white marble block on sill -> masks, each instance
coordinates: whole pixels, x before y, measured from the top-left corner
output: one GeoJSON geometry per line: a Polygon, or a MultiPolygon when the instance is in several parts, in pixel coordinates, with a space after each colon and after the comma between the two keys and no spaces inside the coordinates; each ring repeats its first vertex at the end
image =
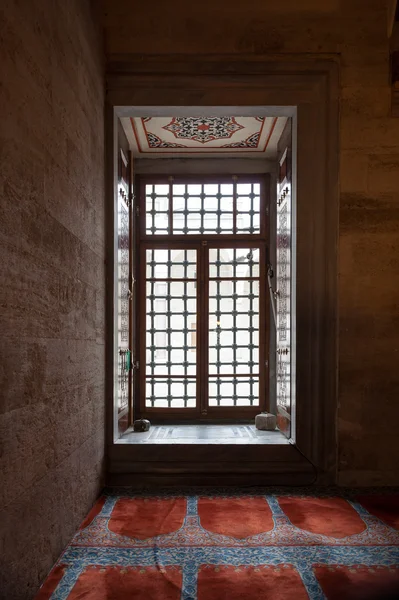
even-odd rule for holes
{"type": "Polygon", "coordinates": [[[264,412],[255,416],[255,425],[258,430],[262,430],[275,431],[277,422],[276,420],[276,416],[273,414],[264,412]]]}

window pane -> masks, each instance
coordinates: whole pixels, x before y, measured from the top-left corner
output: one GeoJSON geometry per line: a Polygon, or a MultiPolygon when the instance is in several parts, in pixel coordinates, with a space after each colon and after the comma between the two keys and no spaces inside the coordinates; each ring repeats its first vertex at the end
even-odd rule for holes
{"type": "Polygon", "coordinates": [[[237,233],[242,234],[246,233],[255,234],[260,232],[260,183],[237,183],[237,233]]]}
{"type": "Polygon", "coordinates": [[[259,375],[259,280],[249,280],[230,281],[221,279],[209,282],[209,375],[225,374],[244,374],[259,375]]]}
{"type": "Polygon", "coordinates": [[[180,278],[195,279],[197,270],[196,263],[196,250],[160,249],[151,249],[146,251],[146,260],[147,266],[146,271],[147,275],[147,279],[157,279],[180,278]]]}
{"type": "Polygon", "coordinates": [[[177,235],[202,234],[260,234],[260,198],[261,186],[259,182],[249,183],[224,183],[212,182],[210,183],[173,183],[172,188],[172,199],[170,199],[170,189],[169,184],[146,184],[145,188],[146,202],[146,235],[168,235],[173,233],[177,235]],[[170,230],[170,218],[169,211],[170,201],[174,202],[172,215],[173,231],[170,230]]]}
{"type": "Polygon", "coordinates": [[[209,262],[210,260],[209,273],[210,277],[226,278],[245,277],[259,277],[259,248],[225,248],[221,249],[209,249],[209,262]]]}
{"type": "Polygon", "coordinates": [[[233,233],[233,184],[205,183],[207,184],[173,184],[173,234],[212,234],[233,233]]]}
{"type": "MultiPolygon", "coordinates": [[[[146,251],[147,259],[146,314],[146,374],[153,379],[160,376],[165,376],[169,379],[174,376],[186,376],[188,380],[196,376],[197,318],[196,255],[196,250],[151,249],[146,251]]],[[[162,401],[172,402],[169,397],[171,393],[175,394],[180,388],[175,386],[168,391],[168,398],[162,396],[162,401]]],[[[188,401],[187,394],[178,396],[185,406],[188,401]]],[[[161,382],[157,389],[161,389],[161,382]]]]}
{"type": "Polygon", "coordinates": [[[145,187],[146,224],[146,235],[166,235],[170,233],[169,228],[169,184],[147,184],[145,187]]]}
{"type": "Polygon", "coordinates": [[[213,407],[252,406],[254,407],[259,406],[259,379],[255,377],[210,377],[208,390],[209,396],[209,406],[213,407]]]}
{"type": "Polygon", "coordinates": [[[176,379],[172,378],[166,378],[146,377],[146,391],[145,406],[151,408],[195,408],[196,404],[196,380],[193,378],[182,378],[176,379]]]}

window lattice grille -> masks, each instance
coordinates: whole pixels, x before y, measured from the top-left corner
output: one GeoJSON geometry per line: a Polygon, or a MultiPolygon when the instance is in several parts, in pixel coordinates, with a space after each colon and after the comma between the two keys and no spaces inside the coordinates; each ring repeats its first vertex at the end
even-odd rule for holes
{"type": "Polygon", "coordinates": [[[147,267],[147,284],[146,317],[147,323],[146,346],[146,406],[161,408],[187,408],[196,406],[196,293],[196,250],[151,249],[146,251],[147,267]]]}
{"type": "Polygon", "coordinates": [[[170,233],[169,228],[169,184],[146,184],[146,231],[147,235],[166,235],[170,233]]]}
{"type": "Polygon", "coordinates": [[[200,183],[146,184],[145,189],[146,205],[146,235],[190,235],[241,234],[260,234],[260,183],[239,183],[235,181],[231,183],[200,183]]]}
{"type": "Polygon", "coordinates": [[[259,250],[247,248],[225,248],[221,249],[209,249],[209,366],[209,406],[259,406],[259,250]]]}
{"type": "Polygon", "coordinates": [[[129,282],[129,211],[120,197],[118,199],[118,347],[123,352],[118,354],[118,411],[120,412],[128,407],[128,396],[129,372],[126,367],[126,352],[129,347],[129,302],[128,298],[129,282]]]}
{"type": "Polygon", "coordinates": [[[146,263],[145,270],[146,307],[145,366],[140,385],[144,391],[143,406],[150,409],[198,409],[205,415],[207,408],[261,408],[264,404],[264,327],[259,308],[264,305],[265,268],[263,263],[266,234],[266,215],[263,183],[261,177],[222,177],[218,180],[177,177],[142,181],[145,207],[140,234],[146,263]]]}

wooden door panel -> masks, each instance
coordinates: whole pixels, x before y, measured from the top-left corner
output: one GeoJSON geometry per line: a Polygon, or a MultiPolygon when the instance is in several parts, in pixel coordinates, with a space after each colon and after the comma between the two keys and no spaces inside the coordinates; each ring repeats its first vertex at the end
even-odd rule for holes
{"type": "Polygon", "coordinates": [[[132,305],[131,274],[132,250],[131,229],[131,205],[129,185],[129,160],[120,149],[118,172],[117,231],[118,248],[117,263],[117,276],[118,298],[117,314],[118,360],[118,392],[117,396],[118,408],[118,430],[121,435],[129,427],[129,412],[131,404],[131,375],[132,363],[131,340],[132,305]]]}
{"type": "Polygon", "coordinates": [[[187,245],[176,247],[148,243],[142,247],[140,258],[142,265],[140,280],[141,332],[140,384],[141,388],[141,413],[150,415],[159,412],[179,411],[191,414],[198,409],[198,393],[199,385],[197,341],[199,315],[198,300],[198,247],[187,245]]]}
{"type": "Polygon", "coordinates": [[[208,381],[206,410],[217,409],[221,412],[231,409],[255,414],[264,408],[265,394],[263,377],[265,364],[264,345],[265,330],[264,315],[265,311],[264,290],[264,258],[263,247],[253,243],[246,246],[232,244],[228,247],[209,247],[208,264],[206,337],[208,341],[206,350],[207,358],[204,374],[208,381]]]}
{"type": "MultiPolygon", "coordinates": [[[[277,413],[277,423],[279,428],[287,437],[291,437],[291,324],[290,320],[291,308],[291,245],[292,241],[291,222],[291,183],[287,175],[289,170],[285,167],[283,180],[278,184],[277,205],[276,265],[277,306],[276,359],[277,413]]],[[[282,162],[288,161],[288,152],[286,152],[282,162]]]]}

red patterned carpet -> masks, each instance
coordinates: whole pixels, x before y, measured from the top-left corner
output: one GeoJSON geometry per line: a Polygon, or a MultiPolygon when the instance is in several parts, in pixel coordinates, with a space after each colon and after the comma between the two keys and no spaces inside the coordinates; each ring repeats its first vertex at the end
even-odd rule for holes
{"type": "Polygon", "coordinates": [[[358,494],[354,491],[322,492],[317,495],[308,490],[299,490],[294,493],[273,488],[233,493],[228,490],[205,491],[190,493],[165,492],[161,496],[138,494],[128,490],[115,492],[110,491],[100,498],[59,560],[38,593],[36,600],[148,600],[294,600],[327,598],[333,600],[366,599],[385,600],[399,598],[399,492],[358,494]]]}

